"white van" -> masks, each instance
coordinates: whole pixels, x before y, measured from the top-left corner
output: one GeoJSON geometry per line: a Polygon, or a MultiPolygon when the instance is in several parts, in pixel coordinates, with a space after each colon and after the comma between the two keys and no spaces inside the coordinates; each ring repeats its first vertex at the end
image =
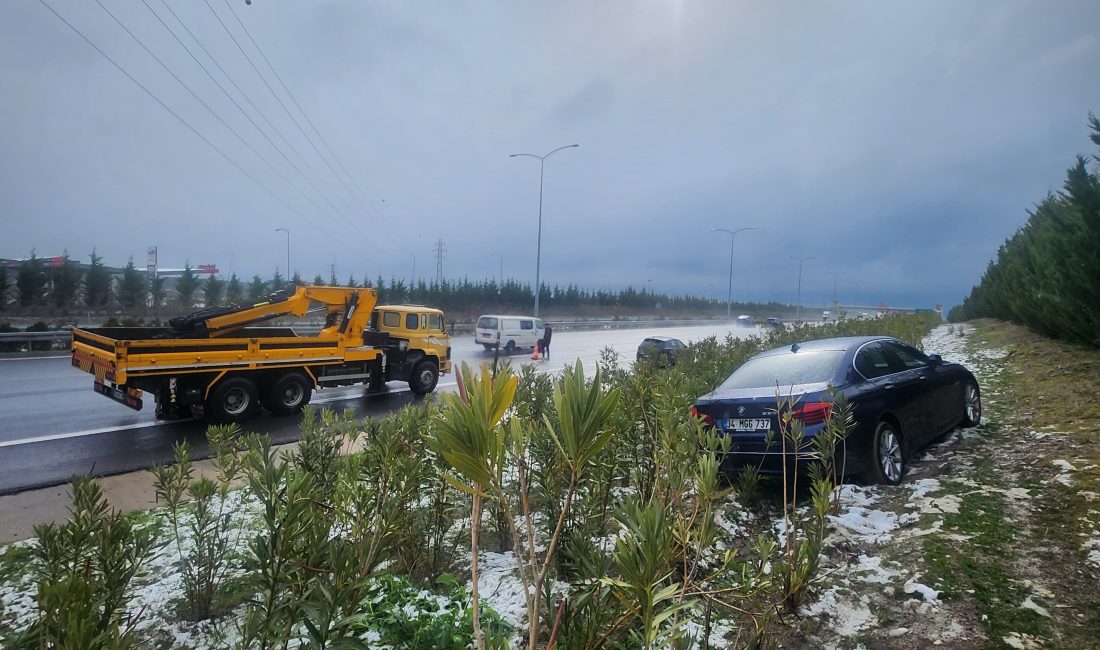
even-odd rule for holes
{"type": "Polygon", "coordinates": [[[543,329],[543,323],[541,319],[526,316],[504,315],[483,315],[478,320],[475,330],[475,342],[484,346],[486,350],[492,351],[499,345],[502,352],[506,354],[513,354],[518,349],[534,349],[537,340],[542,339],[543,329]]]}

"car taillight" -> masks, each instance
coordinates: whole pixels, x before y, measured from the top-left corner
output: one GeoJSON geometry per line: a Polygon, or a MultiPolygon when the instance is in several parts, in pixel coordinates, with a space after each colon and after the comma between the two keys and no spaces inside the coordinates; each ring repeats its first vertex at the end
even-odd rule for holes
{"type": "Polygon", "coordinates": [[[694,418],[701,418],[704,422],[705,427],[715,427],[715,421],[713,417],[709,415],[701,413],[695,406],[692,406],[690,410],[690,415],[694,418]]]}
{"type": "Polygon", "coordinates": [[[832,403],[826,402],[814,402],[800,405],[792,412],[792,418],[797,419],[804,425],[814,425],[824,423],[830,416],[832,403]]]}

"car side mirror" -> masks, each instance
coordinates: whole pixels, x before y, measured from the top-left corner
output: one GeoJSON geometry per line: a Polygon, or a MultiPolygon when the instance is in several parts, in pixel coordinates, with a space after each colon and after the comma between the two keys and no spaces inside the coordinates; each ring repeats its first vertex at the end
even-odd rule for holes
{"type": "Polygon", "coordinates": [[[929,360],[931,361],[933,365],[938,365],[944,363],[942,356],[938,354],[932,354],[928,356],[929,360]]]}

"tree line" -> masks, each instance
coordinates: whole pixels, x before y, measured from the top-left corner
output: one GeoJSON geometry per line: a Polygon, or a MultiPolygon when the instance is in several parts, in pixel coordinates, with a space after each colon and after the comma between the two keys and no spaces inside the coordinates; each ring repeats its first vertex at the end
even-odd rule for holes
{"type": "MultiPolygon", "coordinates": [[[[194,308],[247,303],[262,300],[274,292],[306,283],[297,272],[289,280],[277,271],[269,278],[254,274],[249,280],[232,273],[227,279],[214,275],[202,279],[188,263],[180,276],[174,278],[150,277],[130,259],[116,279],[93,249],[86,269],[66,253],[59,264],[48,267],[32,250],[30,258],[21,262],[12,279],[7,269],[0,265],[0,309],[50,307],[60,312],[83,310],[122,310],[134,315],[141,313],[182,313],[194,308]]],[[[310,284],[334,286],[367,287],[376,289],[379,304],[415,303],[456,311],[487,308],[525,312],[534,303],[532,285],[509,278],[500,283],[495,279],[472,282],[469,278],[433,281],[363,276],[361,280],[351,275],[344,283],[317,275],[310,284]]],[[[631,286],[618,290],[585,289],[575,284],[553,286],[543,283],[540,293],[540,305],[545,309],[615,308],[627,310],[663,310],[717,315],[725,311],[725,301],[687,295],[671,295],[631,286]]],[[[789,310],[789,306],[770,303],[735,303],[738,312],[780,314],[789,310]]]]}
{"type": "MultiPolygon", "coordinates": [[[[981,317],[992,317],[1017,322],[1048,336],[1100,347],[1100,167],[1100,156],[1086,157],[1078,154],[1074,165],[1068,169],[1061,191],[1048,193],[1029,214],[1028,222],[1003,243],[980,280],[963,303],[949,311],[949,319],[955,321],[981,317]]],[[[1100,146],[1100,120],[1090,112],[1091,142],[1100,146]]]]}

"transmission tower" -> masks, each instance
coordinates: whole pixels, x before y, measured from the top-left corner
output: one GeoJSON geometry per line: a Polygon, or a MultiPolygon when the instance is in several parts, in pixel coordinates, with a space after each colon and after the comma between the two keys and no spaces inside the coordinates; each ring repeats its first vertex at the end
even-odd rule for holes
{"type": "Polygon", "coordinates": [[[436,258],[436,285],[442,285],[444,277],[443,266],[443,262],[446,251],[442,238],[437,240],[434,250],[436,258]]]}

